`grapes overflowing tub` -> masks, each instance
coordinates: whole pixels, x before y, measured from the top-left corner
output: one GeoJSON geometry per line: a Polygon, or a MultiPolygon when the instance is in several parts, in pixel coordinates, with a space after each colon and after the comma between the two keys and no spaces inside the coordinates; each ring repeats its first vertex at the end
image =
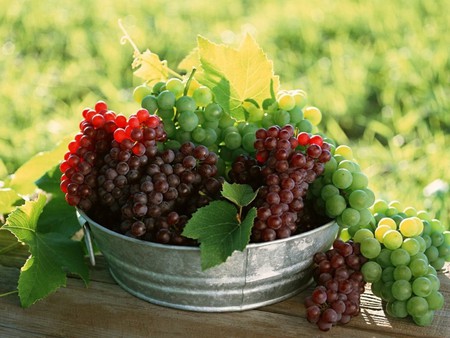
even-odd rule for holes
{"type": "Polygon", "coordinates": [[[337,223],[331,222],[310,231],[284,239],[270,242],[249,244],[242,252],[237,251],[224,263],[208,270],[202,271],[200,261],[200,249],[196,247],[167,245],[144,241],[124,236],[102,226],[91,219],[80,210],[80,222],[86,222],[96,243],[107,261],[112,276],[121,287],[135,296],[155,304],[187,310],[211,312],[240,311],[271,304],[288,298],[306,288],[312,282],[312,261],[314,253],[328,249],[339,231],[337,223]]]}

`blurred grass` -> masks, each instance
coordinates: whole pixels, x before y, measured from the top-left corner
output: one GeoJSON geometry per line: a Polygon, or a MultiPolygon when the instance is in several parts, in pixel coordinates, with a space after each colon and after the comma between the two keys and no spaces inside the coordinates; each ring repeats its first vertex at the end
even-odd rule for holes
{"type": "Polygon", "coordinates": [[[51,149],[64,135],[75,133],[82,108],[104,98],[115,111],[132,112],[138,107],[131,99],[132,87],[139,83],[131,72],[132,51],[130,46],[121,46],[117,19],[122,18],[129,32],[141,50],[149,48],[174,66],[193,48],[198,33],[214,41],[236,44],[245,32],[251,32],[272,60],[285,89],[302,88],[309,94],[310,103],[320,108],[325,116],[320,128],[339,142],[351,145],[362,167],[370,176],[371,185],[378,197],[400,200],[405,206],[428,207],[448,219],[449,210],[443,201],[449,197],[448,191],[440,198],[424,198],[423,188],[438,178],[450,184],[450,136],[450,98],[449,21],[450,3],[444,0],[436,1],[401,0],[397,1],[305,1],[233,0],[166,2],[158,0],[147,2],[132,0],[121,2],[68,0],[14,1],[0,0],[0,119],[0,156],[11,173],[37,151],[51,149]]]}

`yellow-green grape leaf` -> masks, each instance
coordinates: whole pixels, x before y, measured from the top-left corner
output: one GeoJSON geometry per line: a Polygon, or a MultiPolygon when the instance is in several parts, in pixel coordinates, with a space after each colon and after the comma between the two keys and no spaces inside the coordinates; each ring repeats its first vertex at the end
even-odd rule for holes
{"type": "Polygon", "coordinates": [[[0,188],[0,214],[7,214],[11,212],[17,205],[22,204],[23,199],[17,194],[17,192],[12,189],[8,188],[0,188]]]}
{"type": "Polygon", "coordinates": [[[20,167],[17,170],[12,176],[8,186],[14,190],[19,194],[26,195],[33,193],[36,188],[35,181],[37,180],[49,170],[62,161],[64,154],[68,151],[67,146],[73,136],[71,136],[63,139],[56,148],[52,150],[38,153],[20,167]]]}
{"type": "Polygon", "coordinates": [[[191,238],[196,239],[200,242],[201,262],[202,269],[205,270],[218,265],[226,261],[228,257],[232,255],[234,251],[243,251],[249,242],[254,219],[256,216],[256,208],[251,208],[243,220],[239,220],[236,206],[226,201],[220,200],[212,202],[206,206],[199,209],[194,213],[184,229],[182,235],[191,238]]]}
{"type": "Polygon", "coordinates": [[[9,231],[16,236],[19,241],[28,245],[30,256],[21,269],[18,284],[18,291],[21,304],[24,307],[28,307],[66,284],[66,275],[68,271],[77,274],[87,283],[89,278],[87,266],[84,261],[84,255],[82,246],[80,242],[76,242],[57,232],[53,232],[41,233],[38,224],[39,218],[46,204],[46,195],[40,194],[35,201],[28,201],[23,205],[12,212],[7,219],[5,225],[1,228],[9,231]]]}
{"type": "Polygon", "coordinates": [[[196,75],[200,74],[201,70],[201,67],[199,54],[199,50],[198,48],[194,48],[178,65],[178,69],[183,70],[184,70],[188,73],[194,68],[198,69],[197,70],[196,75]]]}
{"type": "Polygon", "coordinates": [[[163,81],[167,80],[168,76],[168,72],[167,61],[161,61],[158,55],[154,53],[147,49],[146,51],[137,55],[132,65],[134,69],[135,68],[140,67],[134,71],[134,75],[145,80],[149,84],[155,83],[159,81],[163,81]]]}
{"type": "Polygon", "coordinates": [[[264,99],[270,97],[271,83],[272,79],[274,83],[273,88],[274,92],[278,92],[279,82],[278,76],[274,76],[272,60],[270,61],[251,35],[247,34],[239,47],[236,49],[229,46],[216,44],[203,37],[199,36],[198,41],[199,54],[203,72],[196,75],[199,82],[210,88],[214,94],[216,102],[222,106],[230,115],[238,120],[245,120],[245,115],[243,107],[243,102],[247,99],[252,99],[261,104],[264,99]]]}
{"type": "Polygon", "coordinates": [[[0,158],[0,181],[4,180],[7,176],[8,175],[8,171],[5,164],[4,163],[0,158]]]}

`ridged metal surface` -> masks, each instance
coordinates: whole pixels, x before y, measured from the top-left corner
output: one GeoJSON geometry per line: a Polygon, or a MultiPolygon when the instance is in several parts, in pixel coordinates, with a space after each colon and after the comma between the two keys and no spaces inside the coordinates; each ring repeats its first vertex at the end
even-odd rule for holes
{"type": "Polygon", "coordinates": [[[337,235],[338,226],[335,222],[331,222],[311,231],[285,239],[266,243],[249,244],[243,252],[236,251],[225,263],[205,271],[201,271],[200,250],[196,247],[183,247],[153,243],[127,237],[109,230],[90,219],[83,212],[79,214],[88,222],[94,239],[107,262],[112,275],[119,285],[132,294],[155,304],[186,310],[209,312],[242,311],[274,303],[290,297],[307,287],[312,279],[312,258],[315,252],[327,250],[337,235]]]}

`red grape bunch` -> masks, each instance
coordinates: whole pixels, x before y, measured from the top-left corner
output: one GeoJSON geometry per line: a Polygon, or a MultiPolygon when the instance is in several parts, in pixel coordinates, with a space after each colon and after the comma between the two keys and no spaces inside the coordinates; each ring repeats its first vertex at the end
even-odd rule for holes
{"type": "Polygon", "coordinates": [[[237,157],[232,165],[230,173],[230,178],[232,182],[250,184],[255,190],[259,188],[257,197],[254,203],[257,208],[257,215],[252,231],[252,241],[256,242],[269,241],[289,237],[297,232],[300,219],[299,215],[305,207],[304,198],[310,184],[324,172],[324,164],[331,159],[330,146],[319,135],[311,136],[306,133],[301,133],[295,138],[294,129],[290,124],[283,127],[273,126],[267,129],[261,128],[256,131],[256,140],[254,144],[256,151],[256,159],[242,155],[237,157]]]}
{"type": "Polygon", "coordinates": [[[311,295],[305,299],[306,315],[309,322],[317,324],[320,330],[327,331],[334,325],[338,323],[345,324],[349,322],[353,316],[359,315],[360,307],[360,295],[364,292],[365,282],[361,271],[361,267],[367,260],[360,252],[359,244],[352,241],[344,242],[340,239],[336,239],[333,244],[333,248],[329,250],[325,253],[321,252],[315,254],[313,260],[316,265],[313,271],[314,280],[317,284],[311,295]]]}

